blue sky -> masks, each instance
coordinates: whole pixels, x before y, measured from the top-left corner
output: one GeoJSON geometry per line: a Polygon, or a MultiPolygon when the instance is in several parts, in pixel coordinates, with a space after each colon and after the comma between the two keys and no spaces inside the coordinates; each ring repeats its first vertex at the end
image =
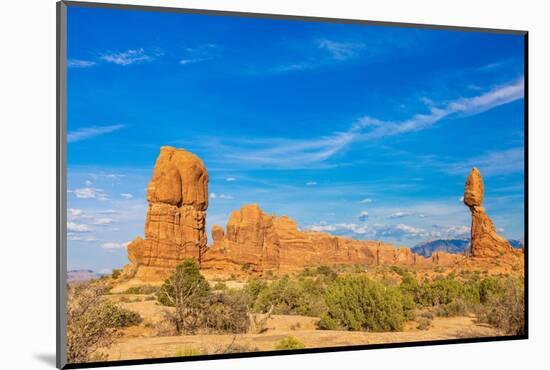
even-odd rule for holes
{"type": "Polygon", "coordinates": [[[469,235],[470,213],[461,201],[465,179],[472,166],[479,167],[486,184],[485,207],[502,235],[518,240],[524,237],[523,211],[524,199],[523,40],[521,36],[466,32],[213,16],[68,7],[68,269],[85,268],[106,272],[127,262],[125,245],[136,236],[142,236],[146,209],[146,190],[160,146],[169,145],[190,150],[202,158],[209,172],[210,203],[206,223],[225,225],[231,212],[248,203],[257,203],[267,212],[294,218],[301,229],[319,230],[360,239],[376,239],[407,246],[438,238],[463,238],[469,235]]]}

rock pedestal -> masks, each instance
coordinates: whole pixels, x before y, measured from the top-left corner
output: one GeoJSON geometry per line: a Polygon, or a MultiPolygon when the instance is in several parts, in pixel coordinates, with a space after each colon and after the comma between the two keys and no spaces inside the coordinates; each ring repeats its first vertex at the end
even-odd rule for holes
{"type": "Polygon", "coordinates": [[[469,208],[472,214],[471,233],[471,256],[482,258],[498,258],[513,253],[512,248],[507,240],[498,235],[492,221],[483,208],[484,187],[482,177],[478,169],[474,167],[467,178],[464,193],[464,202],[469,208]]]}

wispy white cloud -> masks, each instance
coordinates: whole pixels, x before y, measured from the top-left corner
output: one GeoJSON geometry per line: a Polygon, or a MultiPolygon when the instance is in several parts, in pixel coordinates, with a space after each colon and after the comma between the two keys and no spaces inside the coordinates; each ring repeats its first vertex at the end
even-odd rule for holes
{"type": "Polygon", "coordinates": [[[398,218],[402,218],[412,216],[415,214],[411,212],[400,211],[398,212],[397,212],[390,214],[389,218],[394,219],[398,218]]]}
{"type": "Polygon", "coordinates": [[[404,224],[389,225],[375,224],[372,225],[351,223],[337,223],[339,224],[327,225],[312,225],[305,228],[306,230],[326,232],[336,235],[341,235],[361,239],[382,240],[389,239],[389,238],[398,240],[405,239],[410,239],[427,236],[428,234],[424,229],[404,224]]]}
{"type": "Polygon", "coordinates": [[[126,126],[121,124],[115,124],[117,125],[103,126],[93,126],[79,129],[75,131],[69,132],[67,135],[67,142],[72,143],[92,138],[98,136],[110,133],[121,129],[126,126]]]}
{"type": "Polygon", "coordinates": [[[75,219],[83,216],[84,215],[84,211],[81,209],[72,208],[68,208],[67,210],[67,214],[68,218],[75,219]]]}
{"type": "Polygon", "coordinates": [[[432,230],[429,235],[433,239],[465,239],[470,237],[470,227],[466,226],[445,225],[437,224],[432,225],[432,230]]]}
{"type": "Polygon", "coordinates": [[[201,62],[206,60],[208,59],[202,58],[196,58],[192,59],[181,59],[179,63],[179,64],[183,65],[187,65],[201,62]]]}
{"type": "Polygon", "coordinates": [[[119,214],[120,212],[116,210],[110,209],[106,209],[108,210],[101,210],[96,213],[103,214],[108,214],[110,215],[119,214]]]}
{"type": "Polygon", "coordinates": [[[230,195],[224,194],[210,193],[210,198],[213,199],[231,200],[235,198],[234,197],[230,195]]]}
{"type": "Polygon", "coordinates": [[[184,65],[194,64],[211,60],[217,58],[219,53],[220,47],[219,45],[211,43],[206,44],[195,47],[189,47],[185,48],[185,57],[180,59],[179,64],[184,65]]]}
{"type": "Polygon", "coordinates": [[[313,186],[317,185],[317,182],[315,181],[308,181],[306,184],[306,186],[313,186]]]}
{"type": "Polygon", "coordinates": [[[126,241],[128,242],[110,242],[102,243],[101,246],[102,248],[107,249],[123,249],[127,247],[130,243],[130,241],[126,241]]]}
{"type": "Polygon", "coordinates": [[[96,65],[96,62],[87,60],[73,59],[69,59],[67,62],[67,67],[70,68],[88,68],[96,65]]]}
{"type": "Polygon", "coordinates": [[[137,63],[146,62],[151,61],[153,58],[144,51],[143,47],[138,49],[131,49],[123,52],[119,52],[108,54],[101,55],[100,58],[102,60],[109,63],[113,63],[118,65],[125,66],[137,63]]]}
{"type": "Polygon", "coordinates": [[[91,188],[87,187],[89,188],[80,188],[72,190],[72,192],[77,198],[86,199],[90,199],[107,200],[108,198],[107,194],[105,193],[103,189],[95,188],[91,188]]]}
{"type": "Polygon", "coordinates": [[[99,240],[96,237],[92,236],[88,236],[76,235],[72,233],[68,233],[67,238],[67,240],[71,241],[88,242],[95,242],[99,240]]]}
{"type": "Polygon", "coordinates": [[[351,58],[357,56],[358,53],[366,48],[365,44],[360,43],[340,42],[326,39],[318,41],[318,46],[319,48],[327,51],[333,59],[340,61],[346,60],[351,58]]]}
{"type": "Polygon", "coordinates": [[[373,202],[373,199],[371,198],[366,198],[362,199],[359,203],[369,203],[373,202]]]}
{"type": "Polygon", "coordinates": [[[476,96],[465,98],[460,98],[438,106],[434,105],[429,107],[429,112],[416,114],[412,118],[402,121],[383,121],[367,116],[362,117],[354,126],[355,130],[362,132],[360,135],[363,140],[368,140],[390,136],[427,129],[433,126],[443,119],[449,117],[475,115],[505,104],[524,98],[524,78],[522,78],[494,88],[483,94],[476,96]],[[366,128],[366,132],[361,131],[366,128]]]}
{"type": "Polygon", "coordinates": [[[104,226],[112,224],[114,221],[114,219],[106,217],[102,217],[104,218],[99,218],[94,220],[93,224],[96,225],[104,226]]]}
{"type": "Polygon", "coordinates": [[[130,193],[123,193],[119,194],[125,199],[132,199],[133,197],[134,196],[130,193]]]}
{"type": "Polygon", "coordinates": [[[77,223],[75,222],[67,222],[67,230],[71,232],[89,232],[93,230],[89,225],[77,223]]]}
{"type": "Polygon", "coordinates": [[[367,211],[363,211],[359,214],[358,219],[361,221],[365,221],[367,220],[369,216],[369,212],[367,211]]]}
{"type": "Polygon", "coordinates": [[[337,227],[333,225],[312,225],[306,228],[306,230],[307,230],[319,232],[333,232],[337,230],[337,227]]]}
{"type": "Polygon", "coordinates": [[[330,165],[329,160],[348,149],[353,143],[371,141],[423,130],[433,127],[443,119],[474,115],[517,100],[524,97],[524,79],[520,79],[495,87],[480,95],[466,98],[460,98],[441,104],[428,107],[428,113],[419,113],[404,121],[384,121],[367,116],[360,117],[348,130],[335,132],[325,136],[300,139],[275,138],[269,139],[235,139],[231,141],[222,142],[218,139],[206,138],[202,141],[205,146],[215,148],[216,151],[224,150],[226,160],[237,161],[261,167],[272,168],[310,168],[314,166],[325,166],[330,165]]]}
{"type": "Polygon", "coordinates": [[[228,182],[232,182],[236,181],[236,178],[234,177],[227,177],[225,180],[228,182]]]}

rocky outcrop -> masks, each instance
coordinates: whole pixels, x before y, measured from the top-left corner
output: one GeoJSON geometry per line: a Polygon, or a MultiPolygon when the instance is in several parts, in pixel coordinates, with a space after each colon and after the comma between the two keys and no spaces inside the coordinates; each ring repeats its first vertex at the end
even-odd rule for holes
{"type": "Polygon", "coordinates": [[[403,247],[398,248],[377,241],[362,241],[311,231],[300,231],[293,220],[285,216],[277,217],[263,212],[257,204],[243,206],[240,210],[233,212],[228,222],[226,232],[217,225],[212,228],[213,243],[205,254],[201,266],[202,270],[209,270],[225,275],[242,272],[251,272],[262,273],[267,271],[284,272],[322,265],[357,265],[452,266],[465,258],[465,256],[441,252],[430,258],[425,258],[412,252],[409,248],[403,247]]]}
{"type": "Polygon", "coordinates": [[[137,238],[128,245],[128,257],[134,266],[136,277],[146,280],[154,280],[165,277],[181,261],[188,258],[192,258],[201,261],[207,246],[207,240],[205,228],[206,212],[208,205],[208,174],[202,161],[196,156],[188,151],[167,147],[162,147],[154,168],[153,175],[147,190],[148,207],[145,224],[145,238],[137,238]]]}
{"type": "Polygon", "coordinates": [[[145,281],[157,281],[165,279],[181,261],[188,258],[195,259],[203,270],[226,276],[236,273],[284,273],[294,270],[323,265],[391,265],[429,267],[435,266],[463,268],[484,266],[498,260],[505,269],[521,269],[523,259],[519,258],[521,251],[514,251],[506,240],[497,235],[493,224],[483,208],[484,185],[479,171],[475,167],[467,178],[464,195],[464,202],[472,211],[471,258],[467,258],[465,254],[452,254],[437,250],[429,258],[415,253],[410,248],[394,246],[377,241],[364,241],[317,232],[300,230],[290,217],[266,214],[257,204],[246,205],[231,214],[225,229],[217,224],[212,227],[212,244],[208,247],[205,228],[206,212],[208,205],[208,174],[202,161],[192,153],[170,147],[161,147],[147,192],[148,207],[145,224],[144,238],[137,237],[128,246],[128,257],[131,263],[124,268],[121,275],[125,278],[135,277],[145,281]]]}
{"type": "Polygon", "coordinates": [[[471,232],[471,256],[475,258],[498,258],[515,253],[507,240],[498,235],[492,221],[483,208],[484,186],[481,174],[477,168],[473,168],[467,178],[464,193],[464,204],[469,207],[472,215],[471,232]]]}

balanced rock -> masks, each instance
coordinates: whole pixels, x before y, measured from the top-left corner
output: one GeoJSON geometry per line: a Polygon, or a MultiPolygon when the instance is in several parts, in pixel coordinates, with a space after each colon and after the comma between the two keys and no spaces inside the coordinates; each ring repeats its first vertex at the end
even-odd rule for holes
{"type": "Polygon", "coordinates": [[[148,209],[145,224],[145,239],[137,238],[128,245],[128,259],[137,266],[136,277],[145,280],[156,280],[167,276],[180,261],[189,258],[195,259],[200,263],[207,246],[207,240],[205,228],[206,210],[208,206],[208,174],[202,161],[195,155],[187,151],[170,147],[162,147],[154,168],[153,175],[147,190],[148,209]]]}
{"type": "Polygon", "coordinates": [[[464,202],[469,208],[472,214],[471,233],[471,256],[482,258],[497,258],[514,253],[508,241],[497,234],[493,222],[486,213],[482,205],[484,193],[484,187],[482,177],[478,169],[473,168],[467,178],[464,193],[464,202]]]}

